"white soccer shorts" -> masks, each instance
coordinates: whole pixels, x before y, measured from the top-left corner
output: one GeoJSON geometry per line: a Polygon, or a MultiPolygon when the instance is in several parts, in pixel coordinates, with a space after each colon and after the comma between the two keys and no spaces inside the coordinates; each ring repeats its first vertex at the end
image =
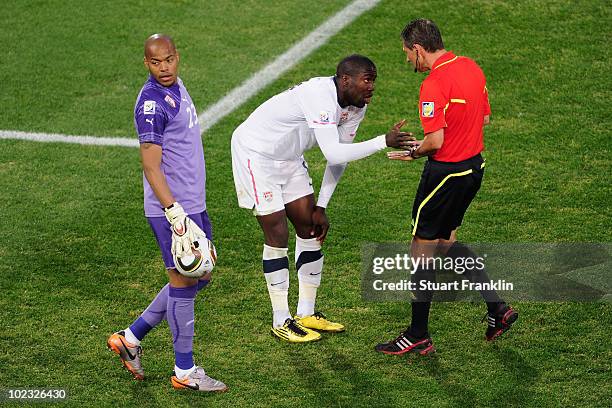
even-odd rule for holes
{"type": "Polygon", "coordinates": [[[300,198],[314,193],[306,162],[302,157],[298,160],[285,160],[279,161],[267,159],[249,151],[233,140],[231,148],[233,174],[239,206],[243,208],[252,209],[255,215],[265,215],[284,210],[286,204],[300,198]]]}

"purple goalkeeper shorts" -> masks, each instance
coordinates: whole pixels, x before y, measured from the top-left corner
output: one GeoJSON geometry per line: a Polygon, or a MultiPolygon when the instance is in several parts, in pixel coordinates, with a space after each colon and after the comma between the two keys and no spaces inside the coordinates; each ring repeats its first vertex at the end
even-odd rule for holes
{"type": "MultiPolygon", "coordinates": [[[[175,265],[173,259],[171,251],[172,234],[170,225],[165,216],[161,217],[146,217],[149,224],[154,234],[161,252],[164,263],[167,269],[175,269],[175,265]]],[[[197,224],[211,241],[213,240],[211,224],[206,210],[202,213],[189,215],[189,218],[197,224]]]]}

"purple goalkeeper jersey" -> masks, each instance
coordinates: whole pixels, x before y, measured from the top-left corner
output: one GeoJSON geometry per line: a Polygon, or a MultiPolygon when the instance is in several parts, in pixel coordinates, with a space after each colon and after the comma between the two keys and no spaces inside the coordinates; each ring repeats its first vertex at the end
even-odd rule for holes
{"type": "MultiPolygon", "coordinates": [[[[197,113],[191,98],[180,78],[171,87],[165,87],[158,83],[151,75],[138,95],[134,111],[134,122],[140,143],[152,143],[161,146],[162,150],[161,168],[170,189],[176,201],[180,203],[188,215],[206,211],[206,198],[205,189],[206,179],[204,153],[197,113]]],[[[145,216],[150,217],[164,216],[163,208],[143,173],[145,216]]]]}

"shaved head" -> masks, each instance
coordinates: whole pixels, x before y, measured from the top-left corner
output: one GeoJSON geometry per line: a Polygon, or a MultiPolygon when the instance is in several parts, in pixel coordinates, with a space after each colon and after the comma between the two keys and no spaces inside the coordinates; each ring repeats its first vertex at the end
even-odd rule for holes
{"type": "Polygon", "coordinates": [[[144,53],[145,57],[149,57],[154,49],[158,47],[165,47],[172,51],[176,52],[176,48],[174,42],[171,37],[165,34],[161,34],[157,33],[159,34],[154,34],[147,38],[144,44],[144,53]]]}
{"type": "Polygon", "coordinates": [[[144,42],[144,64],[148,69],[151,75],[162,85],[167,87],[173,85],[177,80],[179,60],[179,54],[171,37],[164,34],[153,34],[144,42]]]}
{"type": "Polygon", "coordinates": [[[344,75],[354,76],[369,71],[376,72],[376,67],[373,61],[366,57],[362,55],[357,54],[353,54],[344,58],[338,65],[336,69],[336,76],[340,77],[344,75]]]}

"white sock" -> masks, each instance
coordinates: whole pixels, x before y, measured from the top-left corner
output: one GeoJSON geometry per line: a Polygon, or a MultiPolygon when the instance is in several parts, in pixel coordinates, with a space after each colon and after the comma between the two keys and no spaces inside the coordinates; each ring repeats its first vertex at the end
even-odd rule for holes
{"type": "Polygon", "coordinates": [[[133,332],[128,328],[124,330],[125,334],[125,336],[124,336],[128,342],[137,346],[138,346],[142,343],[141,342],[133,333],[133,332]]]}
{"type": "Polygon", "coordinates": [[[276,248],[264,244],[263,257],[263,263],[264,273],[271,302],[273,313],[273,325],[275,328],[282,327],[286,319],[292,317],[289,312],[288,301],[289,276],[287,252],[289,248],[276,248]]]}
{"type": "Polygon", "coordinates": [[[299,292],[299,299],[298,303],[296,316],[301,317],[309,316],[314,314],[315,310],[315,302],[317,291],[317,287],[312,287],[306,288],[304,284],[300,281],[299,292]]]}
{"type": "Polygon", "coordinates": [[[186,377],[192,373],[196,368],[195,364],[192,368],[185,370],[181,369],[177,366],[175,365],[174,369],[175,375],[178,379],[182,379],[186,377]]]}
{"type": "Polygon", "coordinates": [[[320,286],[324,258],[321,252],[321,247],[320,243],[316,238],[308,239],[303,239],[296,235],[296,251],[295,256],[299,282],[299,299],[297,309],[297,316],[303,317],[313,315],[315,311],[315,306],[318,286],[320,286]]]}
{"type": "Polygon", "coordinates": [[[292,317],[289,311],[290,310],[275,310],[277,311],[273,311],[273,327],[276,328],[282,327],[287,319],[291,319],[292,317]]]}

